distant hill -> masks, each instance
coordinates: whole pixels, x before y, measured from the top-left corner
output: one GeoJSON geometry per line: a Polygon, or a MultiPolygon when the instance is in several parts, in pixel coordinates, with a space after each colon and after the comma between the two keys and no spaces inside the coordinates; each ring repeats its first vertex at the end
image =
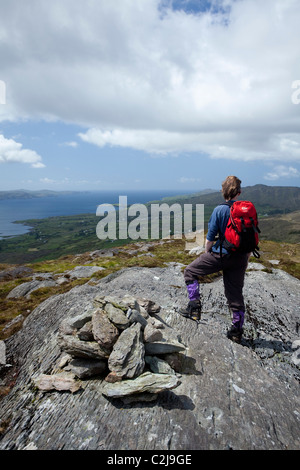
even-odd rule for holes
{"type": "MultiPolygon", "coordinates": [[[[260,184],[243,188],[239,200],[250,200],[255,204],[257,211],[260,216],[267,216],[278,214],[283,214],[299,210],[300,204],[300,188],[298,187],[270,186],[260,184]]],[[[205,193],[201,192],[181,197],[165,198],[164,202],[187,204],[205,204],[205,213],[209,212],[210,213],[216,205],[224,201],[221,191],[205,193]]]]}
{"type": "Polygon", "coordinates": [[[300,243],[300,210],[288,213],[275,215],[274,216],[261,218],[259,221],[260,231],[261,229],[260,240],[271,240],[275,241],[280,242],[284,241],[290,243],[300,243]]]}
{"type": "Polygon", "coordinates": [[[0,200],[13,199],[28,199],[46,197],[54,197],[59,195],[68,194],[73,194],[78,192],[74,191],[58,191],[60,192],[49,190],[39,190],[35,191],[27,190],[19,189],[21,190],[4,191],[0,191],[0,200]]]}
{"type": "Polygon", "coordinates": [[[299,210],[300,204],[300,187],[269,186],[260,184],[242,189],[242,193],[240,199],[244,199],[251,200],[256,206],[258,212],[265,210],[266,207],[268,215],[281,213],[283,214],[299,210]]]}

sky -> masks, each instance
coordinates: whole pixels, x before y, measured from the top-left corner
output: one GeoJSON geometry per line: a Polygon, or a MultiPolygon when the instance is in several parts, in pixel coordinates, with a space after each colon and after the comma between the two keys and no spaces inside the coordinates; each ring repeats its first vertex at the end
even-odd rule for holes
{"type": "Polygon", "coordinates": [[[208,188],[218,189],[227,175],[237,175],[245,186],[260,184],[287,186],[300,186],[300,0],[73,0],[0,0],[0,190],[26,189],[77,190],[147,190],[164,189],[196,191],[208,188]]]}

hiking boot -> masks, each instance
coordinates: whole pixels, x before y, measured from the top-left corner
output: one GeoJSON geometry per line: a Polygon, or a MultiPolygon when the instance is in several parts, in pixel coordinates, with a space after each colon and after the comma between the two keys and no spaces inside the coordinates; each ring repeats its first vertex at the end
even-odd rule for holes
{"type": "Polygon", "coordinates": [[[239,329],[232,325],[230,329],[230,330],[227,331],[227,336],[230,340],[239,344],[241,343],[242,336],[243,332],[243,329],[239,329]]]}
{"type": "Polygon", "coordinates": [[[184,317],[187,318],[191,319],[195,321],[199,321],[201,318],[201,304],[200,300],[196,300],[194,301],[189,301],[189,302],[186,308],[182,308],[179,310],[179,314],[184,317]]]}

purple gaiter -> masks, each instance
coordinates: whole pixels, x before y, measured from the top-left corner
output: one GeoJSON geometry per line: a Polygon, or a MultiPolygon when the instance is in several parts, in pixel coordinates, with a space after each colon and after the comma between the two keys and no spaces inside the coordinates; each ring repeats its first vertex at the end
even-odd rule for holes
{"type": "Polygon", "coordinates": [[[233,311],[233,318],[232,322],[235,327],[240,330],[241,329],[242,329],[244,322],[244,312],[242,311],[233,311]]]}
{"type": "Polygon", "coordinates": [[[191,301],[199,300],[200,298],[199,288],[199,284],[198,281],[194,281],[194,282],[187,284],[187,289],[190,302],[191,301]]]}

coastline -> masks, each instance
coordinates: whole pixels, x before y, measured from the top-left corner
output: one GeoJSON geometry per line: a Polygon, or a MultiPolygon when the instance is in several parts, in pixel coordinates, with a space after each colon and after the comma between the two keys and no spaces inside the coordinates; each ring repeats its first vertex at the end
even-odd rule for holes
{"type": "Polygon", "coordinates": [[[119,195],[128,195],[128,204],[141,203],[145,204],[155,200],[161,200],[166,197],[181,196],[187,194],[192,194],[194,190],[128,190],[102,190],[98,191],[68,192],[59,192],[48,195],[31,197],[0,199],[0,240],[3,240],[25,234],[31,231],[28,225],[28,220],[45,219],[51,217],[85,214],[96,214],[97,207],[101,204],[111,204],[118,208],[119,195]]]}

